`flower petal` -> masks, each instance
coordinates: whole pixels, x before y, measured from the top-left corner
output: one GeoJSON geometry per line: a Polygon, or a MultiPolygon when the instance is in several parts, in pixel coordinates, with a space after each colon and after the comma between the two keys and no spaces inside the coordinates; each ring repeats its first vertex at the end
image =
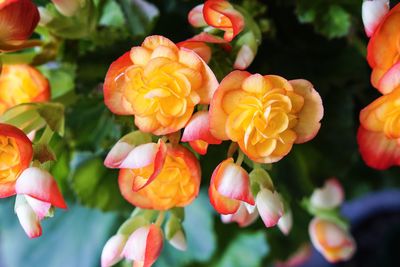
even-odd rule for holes
{"type": "Polygon", "coordinates": [[[364,161],[369,167],[374,168],[379,170],[383,170],[387,169],[392,166],[396,165],[400,165],[400,148],[397,139],[388,139],[383,133],[379,132],[375,132],[367,130],[364,127],[360,126],[357,135],[357,139],[359,150],[364,161]]]}
{"type": "Polygon", "coordinates": [[[25,195],[25,198],[28,203],[34,211],[40,220],[41,220],[48,215],[51,207],[52,206],[51,203],[38,200],[34,198],[27,195],[25,195]]]}
{"type": "Polygon", "coordinates": [[[40,223],[40,221],[38,217],[34,211],[28,203],[23,195],[17,195],[16,200],[15,207],[14,209],[17,216],[22,227],[29,238],[34,238],[38,237],[42,235],[42,229],[40,223]]]}
{"type": "Polygon", "coordinates": [[[154,224],[149,225],[151,226],[145,226],[138,229],[132,233],[127,242],[123,250],[123,254],[126,258],[143,264],[142,267],[150,267],[157,259],[161,252],[163,245],[163,236],[162,232],[160,228],[154,224]]]}
{"type": "Polygon", "coordinates": [[[276,191],[274,192],[264,188],[257,194],[256,201],[257,208],[262,219],[266,227],[272,227],[276,225],[281,217],[282,217],[284,213],[284,208],[280,196],[276,191]]]}
{"type": "Polygon", "coordinates": [[[314,138],[318,132],[321,126],[320,120],[323,118],[324,111],[321,98],[317,91],[314,89],[312,84],[306,80],[291,80],[290,83],[292,85],[295,92],[296,93],[304,97],[304,104],[299,114],[299,119],[297,124],[294,129],[297,135],[297,138],[295,142],[297,144],[306,142],[314,138]]]}
{"type": "Polygon", "coordinates": [[[188,20],[190,24],[194,27],[203,27],[207,26],[207,24],[203,16],[203,9],[204,5],[202,4],[200,5],[198,5],[191,10],[188,15],[188,20]]]}
{"type": "Polygon", "coordinates": [[[390,4],[389,0],[364,0],[363,4],[362,5],[362,18],[364,25],[365,31],[368,37],[372,36],[374,32],[385,16],[389,11],[389,8],[390,4]]]}
{"type": "Polygon", "coordinates": [[[41,201],[48,202],[57,207],[65,209],[67,208],[67,206],[60,191],[59,190],[56,182],[50,173],[36,167],[31,167],[23,171],[16,183],[15,191],[19,194],[24,194],[37,199],[41,201]]]}
{"type": "Polygon", "coordinates": [[[121,234],[116,234],[109,239],[103,248],[101,256],[101,266],[104,267],[109,267],[115,264],[121,260],[123,259],[123,257],[122,253],[128,238],[125,235],[121,234]]]}
{"type": "Polygon", "coordinates": [[[206,111],[199,111],[193,115],[191,119],[185,128],[182,137],[181,142],[187,142],[199,140],[205,141],[209,144],[220,144],[223,142],[216,138],[211,134],[209,124],[209,113],[206,111]]]}
{"type": "Polygon", "coordinates": [[[187,243],[185,235],[183,231],[182,230],[178,230],[174,235],[169,241],[170,244],[175,248],[181,251],[186,251],[187,247],[187,243]]]}
{"type": "Polygon", "coordinates": [[[280,230],[284,235],[288,235],[290,232],[292,228],[293,222],[292,214],[291,210],[287,210],[284,214],[279,220],[277,224],[280,230]]]}
{"type": "Polygon", "coordinates": [[[400,86],[400,62],[391,67],[383,76],[379,81],[378,87],[380,92],[383,94],[387,94],[390,93],[400,86]]]}
{"type": "Polygon", "coordinates": [[[221,163],[217,171],[213,173],[211,182],[215,187],[219,194],[223,196],[228,198],[246,202],[252,205],[255,204],[253,196],[251,192],[249,177],[248,173],[240,166],[234,163],[232,158],[229,158],[221,163]]]}
{"type": "Polygon", "coordinates": [[[237,55],[234,63],[234,67],[235,69],[244,70],[252,63],[255,57],[255,54],[251,48],[247,45],[242,45],[237,55]]]}
{"type": "Polygon", "coordinates": [[[104,91],[104,101],[107,107],[114,113],[120,115],[128,115],[133,114],[132,108],[127,100],[123,94],[123,88],[119,81],[123,75],[124,71],[133,64],[130,57],[130,52],[127,52],[111,64],[106,75],[103,89],[104,91]]]}
{"type": "Polygon", "coordinates": [[[314,191],[310,198],[310,201],[313,207],[324,209],[332,209],[337,207],[343,203],[344,199],[344,190],[339,182],[336,178],[332,178],[327,180],[322,188],[316,189],[314,191]]]}
{"type": "Polygon", "coordinates": [[[344,229],[330,221],[316,217],[310,223],[309,228],[309,232],[311,239],[314,246],[325,258],[327,260],[332,263],[348,260],[352,257],[356,249],[355,243],[351,235],[344,229]]]}
{"type": "Polygon", "coordinates": [[[126,142],[120,141],[122,142],[117,142],[110,151],[107,156],[104,162],[104,165],[108,168],[119,168],[121,165],[123,161],[129,154],[132,150],[133,150],[134,146],[126,142]]]}
{"type": "MultiPolygon", "coordinates": [[[[223,99],[228,92],[241,89],[242,84],[245,79],[251,75],[250,73],[243,71],[233,71],[224,78],[215,92],[210,106],[210,130],[213,136],[221,140],[226,140],[230,138],[226,135],[225,126],[227,119],[227,114],[224,110],[222,105],[223,99]]],[[[227,105],[231,105],[233,103],[227,103],[227,105]]]]}

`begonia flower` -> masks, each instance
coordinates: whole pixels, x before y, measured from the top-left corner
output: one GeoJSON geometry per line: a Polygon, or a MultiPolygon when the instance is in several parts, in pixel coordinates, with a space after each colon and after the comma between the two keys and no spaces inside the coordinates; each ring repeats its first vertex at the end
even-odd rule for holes
{"type": "Polygon", "coordinates": [[[121,115],[134,115],[137,127],[144,132],[150,132],[156,135],[164,135],[178,131],[184,127],[190,119],[197,104],[209,104],[218,83],[213,73],[201,57],[191,50],[182,47],[178,48],[173,42],[163,36],[150,36],[145,39],[141,46],[133,47],[130,52],[126,53],[112,64],[109,69],[104,84],[104,93],[105,103],[113,113],[121,115]]]}
{"type": "Polygon", "coordinates": [[[314,138],[320,127],[320,121],[323,116],[323,109],[321,97],[307,80],[296,80],[288,81],[280,76],[272,75],[263,76],[259,74],[252,75],[244,71],[234,71],[227,75],[223,80],[215,93],[210,106],[210,131],[217,138],[223,140],[231,140],[238,143],[241,149],[251,160],[261,163],[270,163],[277,162],[289,153],[294,143],[304,143],[314,138]]]}

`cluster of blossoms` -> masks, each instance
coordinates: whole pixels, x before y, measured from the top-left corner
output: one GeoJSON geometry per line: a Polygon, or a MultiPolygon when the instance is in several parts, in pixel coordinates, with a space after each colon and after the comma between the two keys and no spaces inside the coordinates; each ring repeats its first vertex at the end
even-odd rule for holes
{"type": "Polygon", "coordinates": [[[400,22],[400,4],[398,4],[390,10],[389,0],[375,0],[373,1],[364,1],[362,9],[363,19],[366,32],[370,38],[368,46],[368,51],[367,60],[372,69],[371,80],[372,85],[383,95],[362,110],[360,114],[360,126],[357,137],[360,151],[363,158],[368,166],[378,169],[386,169],[394,165],[400,165],[400,149],[399,145],[400,131],[399,109],[400,91],[400,33],[398,29],[400,22]]]}
{"type": "MultiPolygon", "coordinates": [[[[35,104],[24,106],[20,109],[12,111],[14,107],[23,104],[43,102],[50,100],[50,88],[48,80],[34,67],[23,64],[4,64],[1,67],[0,82],[0,198],[8,198],[16,195],[15,212],[23,229],[30,238],[36,238],[42,234],[41,222],[44,218],[53,216],[55,207],[66,209],[66,204],[55,180],[43,164],[48,160],[42,155],[50,150],[47,146],[53,134],[51,129],[47,128],[43,131],[39,140],[34,143],[36,132],[47,126],[36,110],[43,107],[35,104]]],[[[6,1],[0,1],[0,20],[3,28],[0,37],[0,52],[14,51],[38,45],[41,41],[35,40],[29,40],[39,21],[39,10],[30,0],[6,1]]]]}
{"type": "MultiPolygon", "coordinates": [[[[242,227],[248,226],[260,216],[266,227],[278,226],[284,234],[289,234],[292,224],[292,216],[289,205],[277,191],[268,173],[261,164],[277,162],[289,153],[293,145],[309,141],[317,134],[323,114],[323,108],[321,98],[311,83],[305,80],[287,80],[281,76],[253,74],[239,70],[231,72],[219,83],[207,63],[212,56],[211,49],[206,43],[217,43],[228,49],[231,41],[238,37],[245,26],[244,16],[227,1],[210,0],[193,9],[189,15],[189,22],[196,27],[213,27],[213,31],[206,31],[188,40],[176,44],[162,36],[148,36],[141,45],[133,48],[111,64],[104,82],[104,101],[108,108],[117,115],[133,115],[135,124],[139,130],[125,135],[114,145],[104,162],[106,167],[119,169],[119,185],[122,196],[137,208],[116,234],[105,245],[102,256],[102,267],[110,266],[124,258],[142,266],[151,266],[159,255],[163,242],[162,221],[167,218],[164,229],[166,239],[177,249],[186,249],[186,239],[182,223],[182,208],[191,203],[199,193],[201,178],[200,165],[195,154],[179,142],[186,142],[199,155],[207,155],[208,145],[217,145],[228,139],[231,143],[226,159],[217,166],[212,175],[209,187],[210,202],[225,223],[236,222],[242,227]],[[246,167],[254,168],[249,174],[243,165],[245,157],[249,160],[246,167]],[[209,34],[215,30],[222,31],[223,37],[209,34]]],[[[246,68],[252,60],[240,58],[247,53],[239,52],[238,62],[248,62],[240,67],[246,68]]]]}

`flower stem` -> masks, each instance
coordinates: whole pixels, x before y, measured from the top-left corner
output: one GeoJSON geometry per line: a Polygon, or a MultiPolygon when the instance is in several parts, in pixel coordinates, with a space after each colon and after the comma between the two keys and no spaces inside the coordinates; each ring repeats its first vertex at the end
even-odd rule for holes
{"type": "Polygon", "coordinates": [[[165,211],[160,211],[156,220],[155,223],[157,226],[161,227],[162,224],[164,220],[165,216],[165,211]]]}
{"type": "Polygon", "coordinates": [[[53,133],[52,129],[48,126],[46,126],[46,127],[40,138],[39,143],[44,144],[49,144],[53,135],[53,133]]]}
{"type": "Polygon", "coordinates": [[[236,164],[240,166],[241,165],[242,165],[244,158],[244,154],[239,148],[238,152],[238,156],[236,162],[236,164]]]}

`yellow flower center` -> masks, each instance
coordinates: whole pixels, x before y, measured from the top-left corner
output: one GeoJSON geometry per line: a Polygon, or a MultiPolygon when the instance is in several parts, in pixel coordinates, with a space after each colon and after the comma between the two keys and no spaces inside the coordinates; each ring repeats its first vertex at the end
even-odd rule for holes
{"type": "Polygon", "coordinates": [[[19,104],[31,102],[42,90],[39,86],[39,82],[33,77],[31,75],[24,66],[14,65],[4,65],[2,72],[0,76],[0,115],[4,113],[8,109],[19,104]]]}
{"type": "Polygon", "coordinates": [[[174,123],[174,119],[190,117],[194,110],[194,106],[200,102],[200,97],[196,92],[202,84],[202,75],[198,72],[177,61],[164,57],[152,58],[146,65],[135,65],[127,69],[124,74],[117,81],[122,83],[124,93],[131,105],[135,115],[142,117],[153,117],[162,127],[167,127],[174,123]]]}
{"type": "Polygon", "coordinates": [[[5,183],[12,182],[16,180],[20,173],[20,156],[18,147],[14,138],[9,137],[0,135],[0,184],[5,183]]]}
{"type": "MultiPolygon", "coordinates": [[[[197,185],[195,179],[191,176],[191,172],[188,167],[183,158],[177,157],[172,157],[168,155],[165,161],[164,166],[159,175],[147,186],[137,192],[151,202],[153,208],[159,210],[166,210],[178,206],[186,206],[190,200],[192,200],[195,193],[197,185]]],[[[138,169],[131,169],[132,175],[146,178],[150,177],[154,167],[151,165],[144,168],[138,169]]]]}
{"type": "Polygon", "coordinates": [[[244,81],[241,90],[230,91],[224,98],[222,102],[224,111],[228,114],[228,118],[226,126],[226,131],[230,139],[237,142],[247,151],[251,154],[255,154],[262,158],[268,156],[273,152],[278,155],[286,149],[285,145],[292,144],[296,138],[296,134],[292,129],[296,126],[298,119],[297,115],[303,106],[304,102],[303,97],[293,92],[289,83],[272,75],[268,80],[260,75],[252,75],[244,81]]]}

